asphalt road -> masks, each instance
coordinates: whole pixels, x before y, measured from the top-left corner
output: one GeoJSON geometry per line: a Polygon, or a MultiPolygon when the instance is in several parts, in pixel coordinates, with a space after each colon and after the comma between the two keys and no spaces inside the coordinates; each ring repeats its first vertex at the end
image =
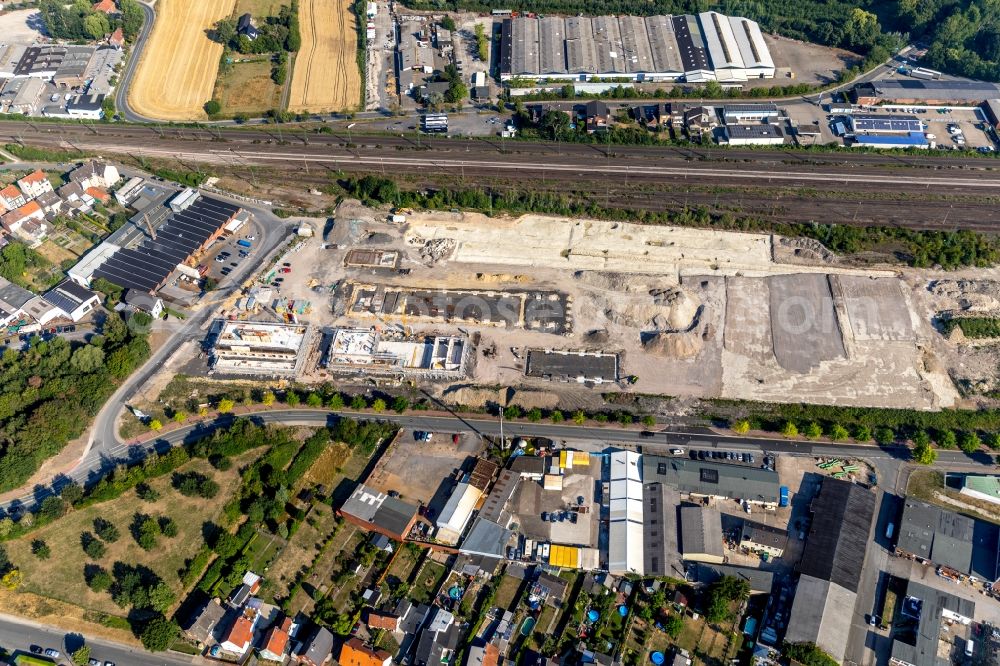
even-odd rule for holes
{"type": "MultiPolygon", "coordinates": [[[[77,634],[73,634],[57,628],[32,622],[21,618],[0,613],[0,646],[13,654],[19,652],[28,653],[31,645],[57,649],[62,655],[60,663],[69,663],[69,653],[82,645],[82,638],[77,634]]],[[[86,638],[86,644],[90,646],[92,658],[105,662],[109,661],[119,666],[169,666],[193,664],[192,658],[173,654],[152,654],[141,649],[97,639],[86,638]]]]}
{"type": "Polygon", "coordinates": [[[115,93],[115,104],[117,112],[126,120],[132,122],[155,122],[154,120],[146,118],[133,112],[128,103],[128,91],[142,55],[143,50],[154,25],[155,13],[154,8],[140,0],[138,4],[142,8],[145,18],[142,28],[131,48],[130,54],[115,93]]]}

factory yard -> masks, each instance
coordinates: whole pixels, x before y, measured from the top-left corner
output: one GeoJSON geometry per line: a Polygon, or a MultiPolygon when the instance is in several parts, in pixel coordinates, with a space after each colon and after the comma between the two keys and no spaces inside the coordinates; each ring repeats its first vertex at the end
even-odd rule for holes
{"type": "Polygon", "coordinates": [[[295,112],[345,111],[356,108],[360,103],[361,83],[356,58],[356,37],[355,18],[348,0],[302,0],[299,4],[299,15],[302,37],[302,46],[295,59],[287,110],[295,112]]]}
{"type": "Polygon", "coordinates": [[[157,4],[157,19],[129,91],[130,106],[139,114],[160,120],[188,120],[205,118],[202,106],[211,98],[223,46],[209,39],[206,32],[217,21],[231,15],[236,0],[204,0],[194,3],[183,0],[161,0],[157,4]]]}
{"type": "MultiPolygon", "coordinates": [[[[270,352],[244,364],[242,355],[214,366],[223,376],[289,377],[308,383],[347,379],[395,382],[421,380],[432,394],[447,401],[481,406],[499,398],[485,386],[520,387],[527,406],[573,408],[589,401],[587,387],[615,386],[618,390],[679,396],[929,409],[957,406],[997,388],[989,373],[996,360],[993,351],[946,338],[931,323],[943,312],[1000,312],[1000,284],[992,279],[941,281],[930,270],[854,268],[799,241],[764,235],[529,215],[511,219],[442,212],[407,213],[404,222],[389,223],[390,214],[345,201],[325,237],[303,238],[276,261],[240,300],[231,300],[222,316],[241,321],[273,322],[269,335],[281,337],[281,327],[293,323],[310,327],[299,348],[270,352]],[[961,393],[951,377],[964,382],[961,393]]],[[[190,359],[186,371],[205,372],[204,360],[190,359]]]]}

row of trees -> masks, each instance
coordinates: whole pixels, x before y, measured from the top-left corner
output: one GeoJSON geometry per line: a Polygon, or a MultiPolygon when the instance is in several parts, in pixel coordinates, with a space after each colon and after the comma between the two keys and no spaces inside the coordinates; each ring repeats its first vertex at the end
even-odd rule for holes
{"type": "Polygon", "coordinates": [[[40,0],[39,9],[48,34],[56,39],[79,40],[94,40],[102,38],[120,26],[126,39],[131,40],[140,32],[144,21],[144,13],[136,0],[116,0],[120,16],[113,18],[102,12],[94,10],[93,5],[89,0],[77,0],[68,5],[58,0],[40,0]]]}
{"type": "Polygon", "coordinates": [[[94,335],[88,344],[72,343],[60,337],[47,341],[36,339],[26,351],[19,351],[8,348],[0,357],[0,491],[20,487],[44,460],[59,452],[67,442],[79,436],[94,415],[114,390],[116,385],[148,358],[150,351],[147,336],[150,319],[147,315],[131,316],[128,325],[118,313],[109,313],[103,322],[100,335],[94,335]]]}

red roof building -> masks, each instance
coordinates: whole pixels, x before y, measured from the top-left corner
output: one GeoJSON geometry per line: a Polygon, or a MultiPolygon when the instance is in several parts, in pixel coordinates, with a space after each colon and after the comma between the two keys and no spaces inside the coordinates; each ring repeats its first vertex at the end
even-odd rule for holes
{"type": "Polygon", "coordinates": [[[384,650],[371,648],[367,646],[358,638],[352,636],[342,647],[338,661],[343,666],[389,666],[392,660],[391,654],[384,650]]]}
{"type": "Polygon", "coordinates": [[[108,192],[102,188],[94,187],[88,187],[84,192],[103,204],[107,203],[111,198],[108,192]]]}
{"type": "Polygon", "coordinates": [[[108,43],[112,46],[119,49],[124,46],[125,40],[122,28],[118,27],[112,34],[108,39],[108,43]]]}
{"type": "Polygon", "coordinates": [[[273,625],[264,635],[264,643],[260,650],[260,655],[265,659],[279,662],[283,661],[289,640],[289,632],[291,631],[292,623],[291,618],[285,617],[282,623],[273,625]]]}
{"type": "Polygon", "coordinates": [[[100,0],[93,5],[92,10],[104,13],[108,15],[113,15],[118,13],[118,10],[114,0],[100,0]]]}
{"type": "Polygon", "coordinates": [[[369,609],[367,615],[367,626],[371,629],[381,629],[389,631],[397,631],[400,618],[396,615],[369,609]]]}

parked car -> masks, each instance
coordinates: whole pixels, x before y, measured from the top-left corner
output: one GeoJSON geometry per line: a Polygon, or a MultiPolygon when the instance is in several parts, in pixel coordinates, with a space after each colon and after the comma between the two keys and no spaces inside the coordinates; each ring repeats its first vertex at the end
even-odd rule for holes
{"type": "Polygon", "coordinates": [[[279,272],[283,274],[289,274],[291,271],[291,269],[287,267],[282,267],[279,272]]]}
{"type": "Polygon", "coordinates": [[[58,650],[51,648],[47,648],[44,652],[45,655],[53,659],[60,659],[61,654],[58,650]]]}
{"type": "Polygon", "coordinates": [[[101,662],[99,660],[92,658],[91,657],[88,661],[88,666],[102,666],[101,662]]]}
{"type": "Polygon", "coordinates": [[[220,272],[222,276],[227,276],[230,274],[232,269],[228,267],[224,267],[220,272]]]}
{"type": "Polygon", "coordinates": [[[34,654],[43,654],[44,651],[42,647],[34,644],[29,647],[30,652],[34,654]]]}
{"type": "Polygon", "coordinates": [[[672,455],[683,455],[684,453],[684,449],[680,448],[675,448],[670,451],[672,455]]]}
{"type": "Polygon", "coordinates": [[[544,523],[549,521],[549,512],[545,511],[544,510],[541,514],[541,519],[544,523]]]}

